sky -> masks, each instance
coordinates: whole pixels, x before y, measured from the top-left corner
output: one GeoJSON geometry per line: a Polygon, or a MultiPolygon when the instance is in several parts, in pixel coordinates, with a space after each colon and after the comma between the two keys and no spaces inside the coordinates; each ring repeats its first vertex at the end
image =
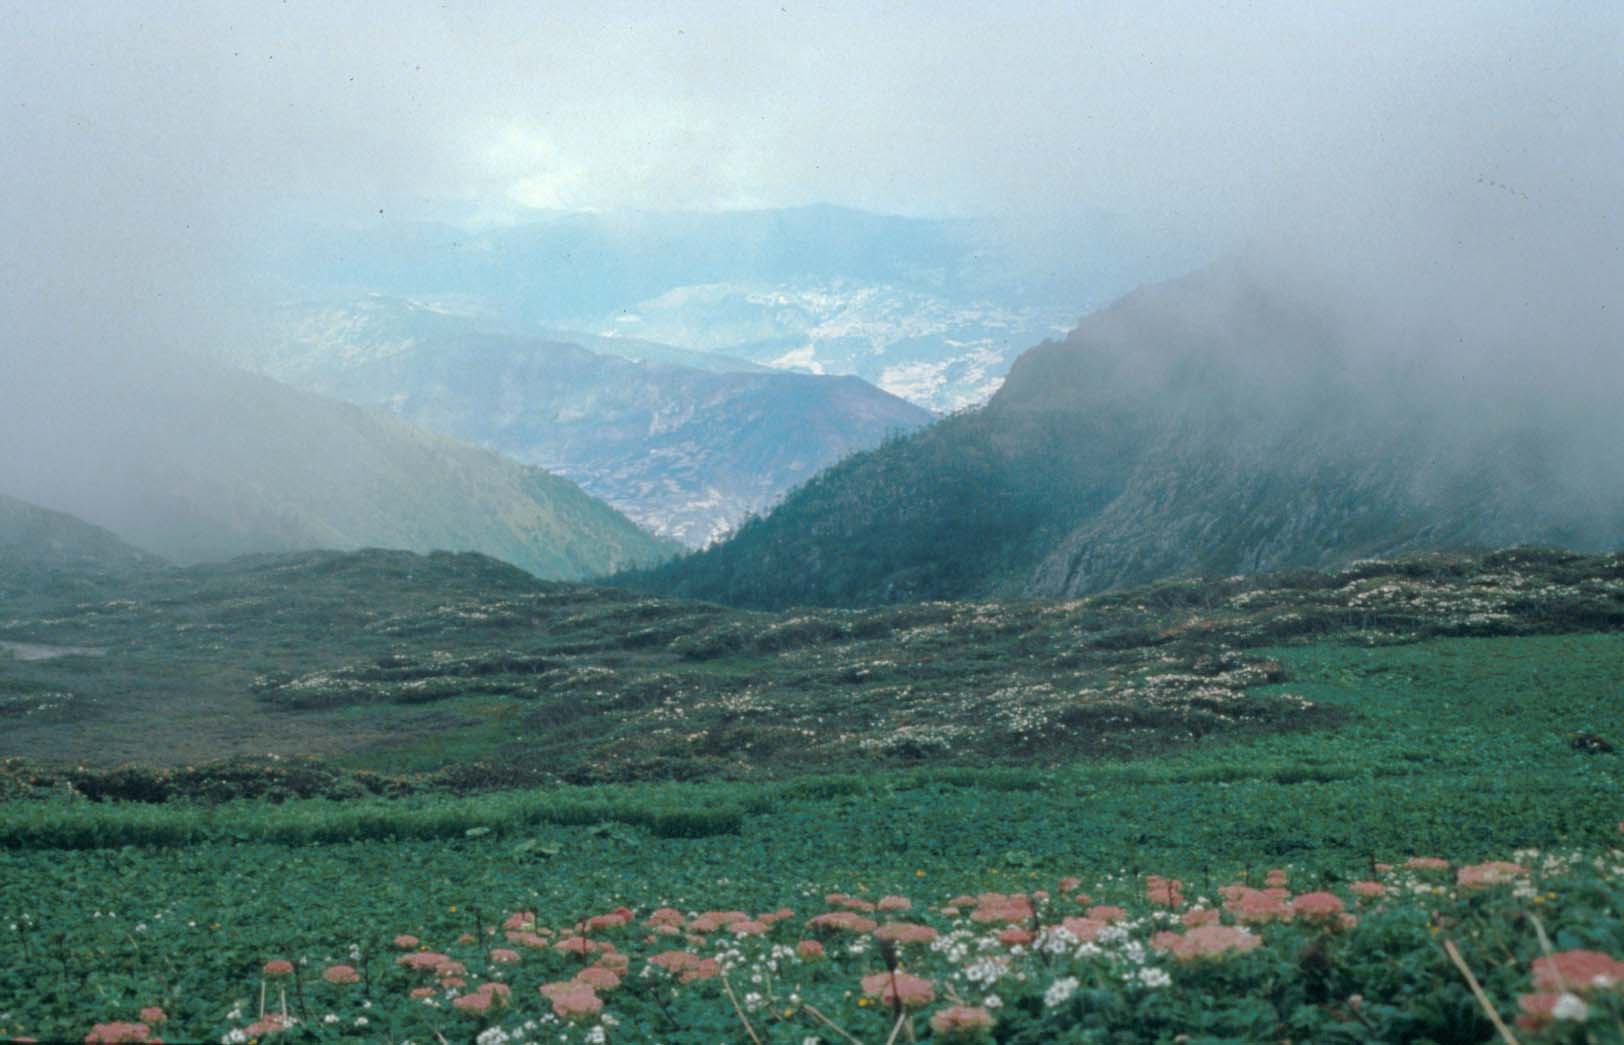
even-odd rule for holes
{"type": "Polygon", "coordinates": [[[1106,3],[756,3],[340,3],[9,2],[0,6],[9,163],[29,205],[118,207],[129,221],[195,214],[218,223],[237,209],[308,200],[354,216],[447,207],[499,215],[518,207],[578,209],[704,209],[830,202],[896,213],[928,215],[1046,214],[1087,207],[1225,233],[1297,199],[1401,177],[1467,193],[1481,176],[1536,201],[1551,173],[1529,150],[1593,131],[1616,110],[1624,16],[1616,2],[1106,3]]]}
{"type": "Polygon", "coordinates": [[[194,349],[231,342],[256,318],[242,305],[257,251],[294,216],[349,228],[414,219],[513,224],[544,210],[717,210],[829,203],[911,216],[994,218],[1016,248],[1060,265],[1103,245],[1078,232],[1101,214],[1134,234],[1199,247],[1208,257],[1243,252],[1274,284],[1340,317],[1377,368],[1395,351],[1426,353],[1440,375],[1495,372],[1497,387],[1527,391],[1543,412],[1612,419],[1624,373],[1624,225],[1624,4],[1614,0],[1375,0],[904,2],[635,3],[88,0],[0,0],[0,419],[0,443],[44,474],[73,424],[121,430],[109,403],[126,383],[183,380],[194,349]]]}
{"type": "Polygon", "coordinates": [[[1519,284],[1528,300],[1557,292],[1582,313],[1600,310],[1624,276],[1618,203],[1624,192],[1624,5],[1613,0],[1363,0],[1359,2],[1059,2],[613,3],[233,2],[0,0],[0,304],[21,330],[56,327],[53,342],[142,346],[231,336],[230,274],[291,214],[347,225],[430,217],[473,223],[521,221],[536,210],[709,210],[827,202],[897,214],[997,218],[1032,251],[1067,257],[1083,215],[1109,214],[1131,230],[1221,252],[1252,246],[1328,266],[1326,283],[1369,282],[1397,300],[1446,296],[1490,312],[1519,284]]]}

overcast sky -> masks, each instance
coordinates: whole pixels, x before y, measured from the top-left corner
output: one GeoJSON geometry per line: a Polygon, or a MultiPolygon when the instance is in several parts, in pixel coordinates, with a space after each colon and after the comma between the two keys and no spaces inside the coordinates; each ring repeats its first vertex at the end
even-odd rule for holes
{"type": "Polygon", "coordinates": [[[1061,237],[1067,215],[1104,209],[1143,227],[1216,245],[1284,232],[1344,253],[1386,249],[1418,228],[1449,243],[1487,223],[1539,230],[1551,248],[1578,241],[1591,261],[1616,247],[1624,135],[1624,3],[1598,2],[1191,2],[853,3],[385,3],[0,0],[0,188],[5,226],[0,265],[10,293],[37,302],[178,300],[223,257],[249,252],[264,223],[293,207],[352,222],[437,213],[511,220],[518,208],[721,208],[830,202],[905,214],[1022,217],[1061,237]]]}

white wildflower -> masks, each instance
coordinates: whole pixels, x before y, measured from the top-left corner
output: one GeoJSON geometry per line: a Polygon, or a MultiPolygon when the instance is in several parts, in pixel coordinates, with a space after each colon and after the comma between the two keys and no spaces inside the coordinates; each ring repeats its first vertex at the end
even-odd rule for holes
{"type": "Polygon", "coordinates": [[[1071,998],[1078,988],[1079,980],[1074,977],[1067,977],[1053,982],[1045,992],[1044,1001],[1046,1007],[1052,1008],[1063,1004],[1071,998]]]}
{"type": "Polygon", "coordinates": [[[1552,1014],[1555,1019],[1564,1021],[1583,1022],[1588,1019],[1589,1013],[1588,1005],[1575,994],[1564,992],[1560,996],[1552,1008],[1552,1014]]]}

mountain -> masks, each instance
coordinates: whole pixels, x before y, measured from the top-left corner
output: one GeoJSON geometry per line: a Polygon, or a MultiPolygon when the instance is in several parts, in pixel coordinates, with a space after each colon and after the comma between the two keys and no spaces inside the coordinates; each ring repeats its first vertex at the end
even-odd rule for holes
{"type": "Polygon", "coordinates": [[[383,412],[339,403],[271,380],[186,356],[156,357],[138,365],[110,355],[63,355],[60,364],[32,367],[29,383],[0,389],[0,442],[8,448],[0,467],[0,487],[36,503],[71,512],[150,552],[181,562],[220,559],[247,552],[372,546],[481,551],[547,578],[579,578],[657,561],[671,548],[568,481],[487,451],[417,429],[383,412]]]}
{"type": "Polygon", "coordinates": [[[482,318],[458,316],[417,302],[371,296],[349,303],[286,308],[281,312],[280,339],[268,342],[258,361],[274,374],[351,403],[386,407],[416,425],[446,433],[568,477],[654,532],[697,547],[716,540],[830,463],[929,421],[929,413],[856,379],[782,373],[744,363],[730,371],[722,358],[621,339],[593,339],[596,348],[610,341],[629,355],[605,354],[540,336],[488,331],[482,318]]]}
{"type": "Polygon", "coordinates": [[[48,510],[27,502],[0,494],[0,559],[16,564],[27,563],[43,566],[86,567],[119,570],[157,565],[158,559],[127,544],[108,531],[67,514],[48,510]]]}
{"type": "MultiPolygon", "coordinates": [[[[1014,243],[1034,238],[986,221],[907,218],[825,206],[701,213],[628,212],[599,214],[534,212],[520,224],[472,229],[439,223],[290,224],[280,240],[267,242],[267,278],[305,298],[328,299],[380,294],[478,315],[487,330],[523,333],[570,330],[621,343],[634,358],[638,341],[741,359],[777,369],[826,375],[855,375],[933,412],[951,412],[987,400],[1020,350],[1066,329],[1087,304],[1101,302],[1166,264],[1105,223],[1084,231],[1089,250],[1062,266],[1026,256],[1014,243]]],[[[590,351],[614,351],[589,342],[590,351]]]]}
{"type": "Polygon", "coordinates": [[[988,405],[846,461],[818,477],[727,542],[625,582],[646,589],[753,606],[854,605],[999,594],[1069,597],[1173,575],[1222,575],[1334,564],[1415,550],[1536,543],[1602,550],[1624,543],[1624,487],[1610,457],[1610,422],[1576,412],[1562,394],[1535,395],[1495,362],[1423,340],[1435,331],[1395,334],[1423,339],[1420,344],[1372,343],[1364,329],[1383,329],[1377,319],[1336,310],[1273,270],[1237,261],[1141,290],[1083,321],[1067,338],[1028,350],[988,405]]]}

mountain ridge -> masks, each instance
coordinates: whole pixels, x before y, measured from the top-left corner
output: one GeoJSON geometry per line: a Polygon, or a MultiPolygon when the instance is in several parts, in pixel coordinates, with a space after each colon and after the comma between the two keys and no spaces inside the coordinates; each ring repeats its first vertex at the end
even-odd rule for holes
{"type": "Polygon", "coordinates": [[[30,396],[14,388],[0,425],[13,454],[0,467],[0,484],[14,495],[84,519],[143,549],[180,563],[226,558],[245,553],[324,547],[390,546],[414,550],[483,551],[546,577],[578,579],[656,560],[670,553],[668,546],[565,479],[407,424],[385,412],[365,410],[205,360],[191,357],[158,371],[115,363],[70,372],[74,387],[30,396]],[[48,402],[71,404],[73,411],[38,414],[48,402]]]}
{"type": "Polygon", "coordinates": [[[1410,346],[1366,347],[1347,316],[1325,308],[1268,269],[1238,260],[1135,292],[1084,320],[1068,337],[1028,349],[987,407],[952,418],[822,474],[727,543],[624,581],[647,590],[768,608],[799,604],[864,606],[911,600],[1016,595],[1063,598],[1180,575],[1219,575],[1302,567],[1327,568],[1366,556],[1531,543],[1604,551],[1624,541],[1624,491],[1606,476],[1605,441],[1563,423],[1558,400],[1539,410],[1495,410],[1500,387],[1514,382],[1485,363],[1471,371],[1461,359],[1399,355],[1410,346]]]}

